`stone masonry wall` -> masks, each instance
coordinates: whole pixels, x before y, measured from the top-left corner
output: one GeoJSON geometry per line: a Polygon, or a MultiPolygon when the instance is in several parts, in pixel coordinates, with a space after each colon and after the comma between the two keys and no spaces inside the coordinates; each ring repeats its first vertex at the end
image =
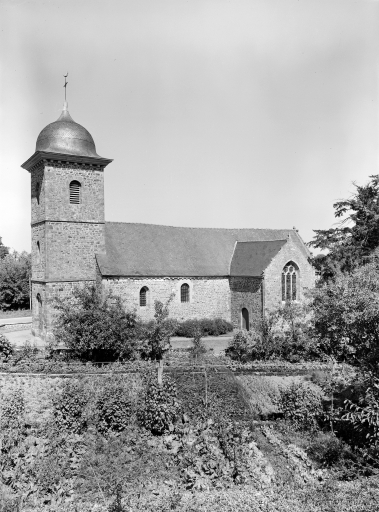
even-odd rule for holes
{"type": "Polygon", "coordinates": [[[85,285],[94,283],[94,281],[74,281],[72,282],[48,283],[32,283],[32,333],[45,339],[51,336],[55,317],[57,313],[53,306],[54,298],[58,297],[62,299],[71,299],[74,288],[81,287],[85,285]],[[40,294],[42,301],[42,311],[39,310],[39,304],[37,298],[37,294],[40,294]]]}
{"type": "Polygon", "coordinates": [[[298,279],[297,283],[298,287],[298,301],[304,300],[306,290],[314,288],[315,282],[315,272],[307,257],[304,252],[295,241],[289,240],[272,261],[265,271],[265,309],[273,309],[282,305],[282,283],[281,279],[283,267],[291,260],[297,265],[299,269],[298,279]]]}
{"type": "Polygon", "coordinates": [[[262,317],[262,280],[254,277],[230,277],[231,303],[231,321],[235,329],[241,329],[241,316],[242,308],[246,308],[249,313],[249,318],[250,324],[262,317]]]}
{"type": "Polygon", "coordinates": [[[36,167],[31,173],[32,215],[32,223],[48,220],[92,222],[104,222],[104,172],[102,168],[96,166],[68,164],[54,162],[50,162],[36,167]],[[78,181],[81,185],[80,191],[81,195],[81,204],[69,204],[69,183],[74,180],[78,181]],[[37,182],[39,186],[39,197],[37,197],[37,182]]]}
{"type": "Polygon", "coordinates": [[[126,308],[131,309],[136,308],[138,315],[144,320],[152,319],[154,314],[154,301],[159,300],[163,302],[167,301],[171,293],[175,293],[174,299],[170,306],[170,316],[178,320],[183,320],[193,318],[212,318],[221,317],[228,321],[231,320],[229,278],[170,278],[166,278],[133,278],[103,279],[103,285],[105,289],[109,289],[123,298],[126,308]],[[184,303],[180,302],[180,288],[183,283],[188,283],[190,287],[190,302],[184,303]],[[147,306],[142,308],[139,304],[139,292],[144,285],[148,288],[147,299],[147,306]]]}
{"type": "Polygon", "coordinates": [[[46,222],[46,242],[48,249],[46,257],[46,279],[62,279],[66,280],[77,279],[95,279],[96,275],[96,268],[95,253],[99,253],[104,252],[104,224],[53,222],[46,222]]]}

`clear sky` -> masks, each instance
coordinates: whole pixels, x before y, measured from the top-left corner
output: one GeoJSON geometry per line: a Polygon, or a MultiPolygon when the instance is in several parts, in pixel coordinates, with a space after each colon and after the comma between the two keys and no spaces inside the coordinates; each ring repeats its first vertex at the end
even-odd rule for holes
{"type": "Polygon", "coordinates": [[[378,172],[379,120],[379,1],[370,0],[0,0],[1,115],[0,134],[0,233],[4,244],[18,250],[30,250],[30,174],[19,166],[34,153],[36,139],[42,128],[59,117],[64,98],[63,75],[68,71],[68,98],[70,115],[91,132],[99,155],[115,160],[105,170],[105,220],[201,227],[256,228],[298,228],[305,241],[312,239],[314,229],[328,228],[335,222],[332,205],[336,200],[348,197],[354,189],[352,181],[362,184],[378,172]]]}

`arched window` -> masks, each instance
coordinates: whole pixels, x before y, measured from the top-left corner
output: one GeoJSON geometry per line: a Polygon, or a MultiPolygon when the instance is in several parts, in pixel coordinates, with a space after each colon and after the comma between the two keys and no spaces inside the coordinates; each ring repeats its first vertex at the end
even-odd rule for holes
{"type": "Polygon", "coordinates": [[[241,325],[242,329],[249,331],[249,313],[247,309],[246,308],[242,308],[241,313],[241,325]]]}
{"type": "Polygon", "coordinates": [[[190,288],[188,284],[186,283],[185,283],[181,285],[181,302],[189,302],[190,300],[190,288]]]}
{"type": "Polygon", "coordinates": [[[145,285],[140,291],[140,296],[139,303],[140,301],[140,306],[143,307],[147,306],[147,299],[148,289],[145,285]]]}
{"type": "Polygon", "coordinates": [[[298,296],[298,268],[294,262],[290,261],[284,266],[282,273],[282,301],[293,301],[297,300],[298,296]]]}
{"type": "Polygon", "coordinates": [[[81,201],[81,184],[77,181],[75,180],[70,183],[69,187],[70,193],[70,203],[73,204],[79,204],[81,201]]]}

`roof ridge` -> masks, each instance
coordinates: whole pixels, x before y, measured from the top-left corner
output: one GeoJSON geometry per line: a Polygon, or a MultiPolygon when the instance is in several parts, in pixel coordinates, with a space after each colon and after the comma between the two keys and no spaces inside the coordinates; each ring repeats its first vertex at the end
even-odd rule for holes
{"type": "MultiPolygon", "coordinates": [[[[249,231],[247,230],[264,231],[294,231],[293,229],[285,228],[229,228],[207,227],[194,227],[180,226],[176,226],[161,224],[146,223],[132,222],[110,221],[105,221],[106,224],[125,224],[129,225],[150,226],[165,227],[183,229],[194,229],[215,230],[213,231],[220,230],[224,231],[226,230],[231,231],[240,230],[244,230],[249,231]]],[[[276,239],[271,241],[277,241],[276,239]]]]}

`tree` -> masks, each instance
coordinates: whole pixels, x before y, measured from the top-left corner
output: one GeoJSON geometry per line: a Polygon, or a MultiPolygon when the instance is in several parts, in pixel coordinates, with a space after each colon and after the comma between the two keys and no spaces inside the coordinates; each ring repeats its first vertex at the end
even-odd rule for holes
{"type": "Polygon", "coordinates": [[[9,248],[3,245],[2,241],[2,237],[0,237],[0,260],[4,258],[5,256],[9,254],[9,248]]]}
{"type": "Polygon", "coordinates": [[[133,359],[138,356],[140,333],[137,321],[136,311],[129,312],[125,310],[121,298],[110,293],[102,294],[101,290],[94,285],[88,285],[81,288],[74,288],[71,299],[55,298],[54,305],[57,315],[53,332],[56,342],[60,342],[73,351],[78,357],[88,360],[103,356],[113,359],[133,359]]]}
{"type": "Polygon", "coordinates": [[[323,286],[314,290],[312,307],[314,312],[315,329],[320,341],[320,349],[327,355],[339,361],[346,361],[372,373],[379,374],[379,259],[374,260],[354,270],[349,274],[340,274],[323,286]]]}
{"type": "Polygon", "coordinates": [[[19,253],[15,252],[7,255],[0,259],[0,309],[7,310],[23,309],[29,307],[30,295],[31,255],[25,252],[19,253]]]}
{"type": "Polygon", "coordinates": [[[147,326],[145,336],[149,351],[149,356],[157,361],[158,365],[158,384],[162,386],[163,364],[163,360],[164,354],[171,348],[170,339],[174,332],[176,327],[176,322],[168,318],[169,316],[169,306],[175,294],[171,294],[169,298],[165,304],[160,301],[156,300],[154,304],[155,310],[154,321],[147,326]]]}
{"type": "Polygon", "coordinates": [[[351,198],[336,202],[333,206],[335,210],[335,217],[341,220],[337,227],[326,230],[315,230],[316,235],[309,245],[315,248],[328,251],[328,253],[319,255],[314,259],[314,264],[320,272],[322,281],[327,281],[340,272],[350,272],[366,261],[374,249],[379,246],[379,175],[370,176],[370,182],[363,186],[355,185],[356,191],[351,198]]]}

